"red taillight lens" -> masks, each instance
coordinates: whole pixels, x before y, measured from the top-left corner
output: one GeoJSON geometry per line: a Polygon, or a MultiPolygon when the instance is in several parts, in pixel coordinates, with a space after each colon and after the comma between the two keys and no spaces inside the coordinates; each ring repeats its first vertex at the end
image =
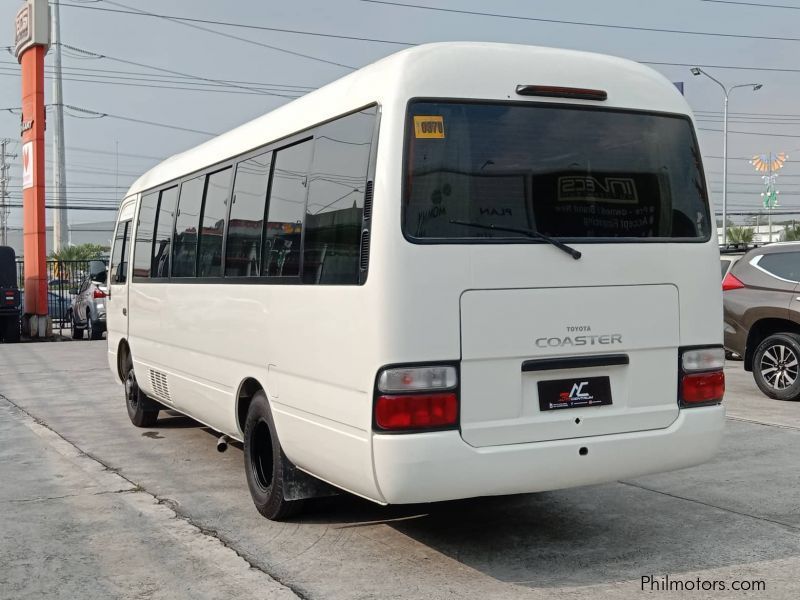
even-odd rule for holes
{"type": "Polygon", "coordinates": [[[745,286],[740,280],[730,273],[728,273],[723,280],[722,285],[722,290],[726,291],[744,288],[745,286]]]}
{"type": "Polygon", "coordinates": [[[384,395],[378,396],[375,407],[375,417],[378,428],[384,430],[400,430],[436,428],[456,425],[458,417],[458,400],[455,392],[445,392],[443,393],[409,394],[399,395],[384,395]]]}
{"type": "Polygon", "coordinates": [[[96,289],[93,292],[93,298],[97,299],[99,298],[103,298],[107,297],[107,294],[103,291],[98,288],[94,288],[96,289]]]}
{"type": "Polygon", "coordinates": [[[5,294],[5,303],[9,305],[15,303],[15,293],[12,291],[6,291],[5,294]]]}
{"type": "Polygon", "coordinates": [[[681,381],[681,399],[684,404],[692,404],[718,402],[722,400],[725,389],[725,379],[723,371],[714,371],[705,373],[683,374],[681,381]]]}

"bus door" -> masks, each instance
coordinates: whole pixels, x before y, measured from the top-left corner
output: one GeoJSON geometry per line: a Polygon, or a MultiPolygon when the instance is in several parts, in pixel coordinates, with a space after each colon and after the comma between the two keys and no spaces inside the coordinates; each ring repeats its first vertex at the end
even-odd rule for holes
{"type": "Polygon", "coordinates": [[[107,303],[107,333],[109,348],[115,350],[118,346],[120,340],[128,337],[128,293],[129,267],[133,241],[133,220],[136,204],[132,202],[121,209],[113,244],[110,268],[108,277],[109,287],[109,297],[107,303]]]}

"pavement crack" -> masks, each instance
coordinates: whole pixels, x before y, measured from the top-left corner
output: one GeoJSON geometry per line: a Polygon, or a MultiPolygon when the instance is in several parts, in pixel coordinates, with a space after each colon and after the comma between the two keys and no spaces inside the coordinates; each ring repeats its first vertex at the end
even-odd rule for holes
{"type": "Polygon", "coordinates": [[[114,490],[108,490],[87,494],[69,494],[58,496],[37,497],[33,498],[15,499],[8,500],[3,503],[10,504],[17,504],[45,502],[77,497],[96,496],[134,492],[139,490],[135,488],[129,488],[114,490]]]}
{"type": "Polygon", "coordinates": [[[799,431],[800,431],[800,427],[786,424],[774,423],[762,421],[729,415],[726,415],[727,419],[735,421],[759,425],[769,427],[799,431]]]}
{"type": "Polygon", "coordinates": [[[659,490],[642,485],[624,481],[619,481],[621,484],[643,490],[673,498],[690,502],[729,513],[785,527],[795,531],[800,531],[800,526],[765,517],[760,516],[717,505],[712,503],[659,490]]]}
{"type": "Polygon", "coordinates": [[[233,541],[228,539],[218,531],[207,527],[198,522],[187,513],[181,510],[178,502],[172,499],[160,496],[147,490],[144,486],[131,480],[123,474],[119,468],[110,465],[100,458],[85,451],[74,442],[65,437],[46,423],[7,397],[0,393],[0,400],[4,401],[38,425],[46,429],[72,447],[82,456],[87,457],[130,484],[131,488],[99,493],[143,493],[155,499],[158,504],[166,506],[173,514],[177,518],[184,521],[196,529],[203,535],[216,539],[222,546],[234,553],[251,568],[260,572],[286,588],[302,600],[311,600],[308,594],[282,578],[270,572],[267,566],[248,556],[233,546],[233,541]]]}

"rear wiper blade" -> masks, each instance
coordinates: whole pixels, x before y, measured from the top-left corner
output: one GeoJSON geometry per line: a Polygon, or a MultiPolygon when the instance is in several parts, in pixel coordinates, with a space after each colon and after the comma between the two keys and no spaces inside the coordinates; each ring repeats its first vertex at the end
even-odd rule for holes
{"type": "Polygon", "coordinates": [[[450,223],[478,228],[487,230],[502,231],[517,233],[533,238],[540,239],[554,246],[568,254],[574,259],[577,260],[581,258],[582,254],[581,252],[553,238],[534,230],[514,228],[510,227],[456,220],[450,219],[450,223]]]}

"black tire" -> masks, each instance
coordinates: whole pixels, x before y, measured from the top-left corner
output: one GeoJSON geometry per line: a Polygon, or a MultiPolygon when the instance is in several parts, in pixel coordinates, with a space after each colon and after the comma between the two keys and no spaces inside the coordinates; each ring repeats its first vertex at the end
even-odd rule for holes
{"type": "Polygon", "coordinates": [[[76,324],[74,316],[74,313],[70,312],[70,319],[72,334],[72,339],[78,340],[82,340],[84,336],[84,332],[83,328],[79,328],[76,324]]]}
{"type": "Polygon", "coordinates": [[[5,343],[18,343],[20,340],[20,322],[19,317],[7,317],[4,322],[2,336],[5,343]]]}
{"type": "Polygon", "coordinates": [[[161,405],[151,399],[139,388],[130,359],[126,367],[125,388],[126,404],[128,415],[131,421],[136,427],[145,428],[153,427],[156,423],[161,405]]]}
{"type": "Polygon", "coordinates": [[[87,313],[87,320],[86,318],[87,326],[87,330],[88,336],[90,340],[98,340],[102,339],[103,329],[97,326],[97,324],[92,321],[89,313],[87,313]]]}
{"type": "Polygon", "coordinates": [[[753,358],[753,375],[756,383],[760,390],[767,396],[774,399],[792,401],[800,400],[800,335],[792,333],[776,333],[763,340],[756,349],[753,358]]]}
{"type": "Polygon", "coordinates": [[[285,482],[284,475],[288,462],[280,446],[266,393],[258,391],[254,396],[249,407],[244,432],[244,458],[247,483],[256,509],[265,517],[271,520],[282,520],[295,514],[302,508],[303,500],[286,500],[284,494],[285,482]]]}

